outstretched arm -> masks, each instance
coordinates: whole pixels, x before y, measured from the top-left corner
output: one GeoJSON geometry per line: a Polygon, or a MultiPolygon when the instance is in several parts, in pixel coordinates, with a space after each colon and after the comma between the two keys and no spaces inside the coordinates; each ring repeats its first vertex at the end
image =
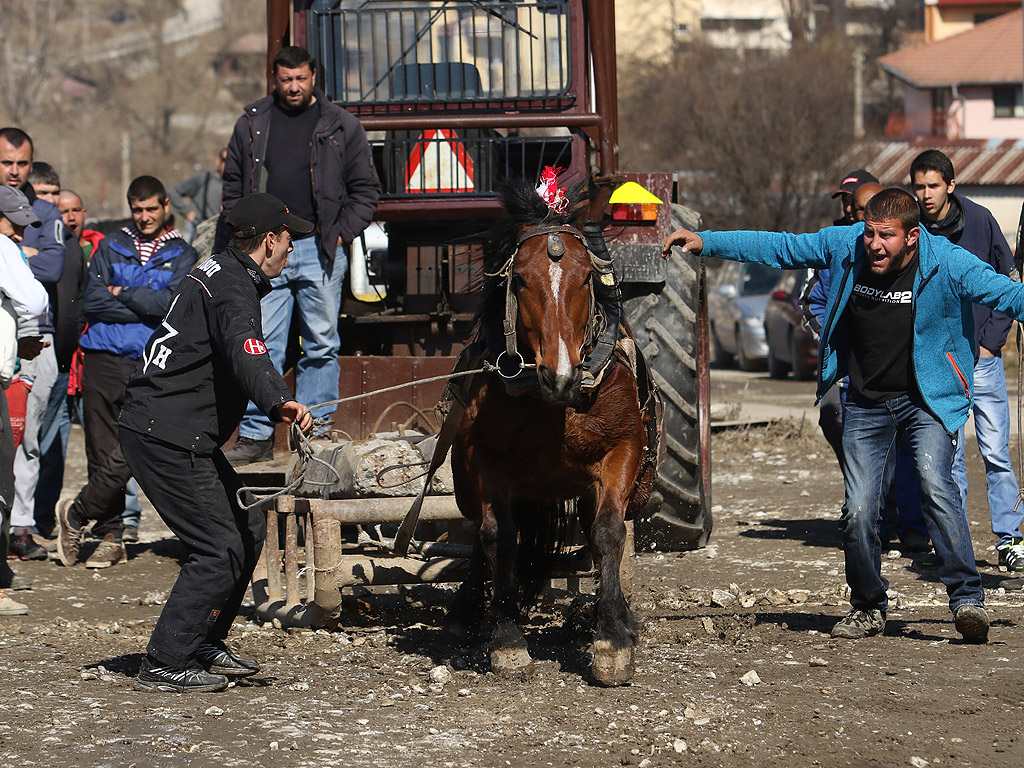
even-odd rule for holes
{"type": "Polygon", "coordinates": [[[674,246],[679,246],[683,252],[690,252],[698,256],[703,248],[703,240],[697,233],[684,229],[679,229],[669,235],[665,240],[662,246],[662,252],[663,258],[668,258],[671,254],[671,248],[674,246]]]}

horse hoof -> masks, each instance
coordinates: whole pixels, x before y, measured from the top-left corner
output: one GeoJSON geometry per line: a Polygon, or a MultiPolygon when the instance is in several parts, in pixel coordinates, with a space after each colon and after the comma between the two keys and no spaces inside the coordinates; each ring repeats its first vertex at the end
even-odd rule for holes
{"type": "Polygon", "coordinates": [[[523,673],[533,661],[526,648],[503,648],[490,650],[490,661],[492,672],[503,675],[511,675],[523,673]]]}
{"type": "Polygon", "coordinates": [[[603,686],[614,686],[625,685],[631,682],[634,671],[634,660],[633,647],[616,648],[606,641],[595,642],[591,671],[596,681],[603,686]]]}

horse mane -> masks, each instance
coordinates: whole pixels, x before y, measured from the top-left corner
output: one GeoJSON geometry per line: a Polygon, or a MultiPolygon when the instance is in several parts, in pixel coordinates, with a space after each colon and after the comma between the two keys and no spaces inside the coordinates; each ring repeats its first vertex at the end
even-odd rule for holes
{"type": "Polygon", "coordinates": [[[497,184],[499,199],[508,215],[483,235],[482,254],[484,275],[481,292],[482,297],[475,320],[479,329],[489,318],[502,316],[504,312],[504,279],[499,273],[506,262],[517,251],[519,230],[523,225],[535,227],[553,225],[574,226],[582,230],[582,221],[586,212],[585,202],[589,195],[586,181],[579,182],[566,189],[567,206],[564,214],[551,209],[537,192],[536,184],[525,179],[506,179],[497,184]]]}

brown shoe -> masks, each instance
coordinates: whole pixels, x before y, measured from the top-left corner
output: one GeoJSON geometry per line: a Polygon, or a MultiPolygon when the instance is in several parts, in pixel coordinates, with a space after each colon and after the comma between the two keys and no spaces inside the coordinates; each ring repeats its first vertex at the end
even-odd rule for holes
{"type": "Polygon", "coordinates": [[[0,616],[28,615],[28,606],[15,601],[6,595],[4,592],[0,591],[0,616]]]}
{"type": "Polygon", "coordinates": [[[57,554],[64,566],[69,567],[73,566],[77,563],[80,545],[85,531],[81,528],[75,526],[70,516],[73,499],[66,499],[59,502],[56,510],[57,524],[57,554]]]}
{"type": "Polygon", "coordinates": [[[115,540],[113,534],[107,534],[97,547],[90,557],[85,562],[85,567],[95,569],[111,567],[125,558],[125,551],[121,542],[115,540]]]}

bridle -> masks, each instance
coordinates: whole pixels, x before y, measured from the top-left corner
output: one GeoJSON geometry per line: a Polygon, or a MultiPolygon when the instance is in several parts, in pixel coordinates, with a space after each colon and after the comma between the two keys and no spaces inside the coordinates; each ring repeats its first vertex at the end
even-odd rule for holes
{"type": "MultiPolygon", "coordinates": [[[[568,225],[553,224],[541,226],[518,235],[515,251],[497,272],[487,274],[493,277],[501,277],[505,283],[505,310],[503,322],[503,331],[505,339],[505,348],[498,356],[495,362],[499,375],[506,379],[514,379],[528,368],[536,368],[536,363],[526,363],[517,346],[518,299],[513,284],[516,257],[525,242],[537,237],[547,236],[547,256],[553,261],[559,261],[565,253],[565,244],[560,235],[567,234],[577,239],[583,246],[590,258],[592,269],[603,281],[612,274],[612,260],[599,257],[589,246],[582,232],[576,228],[568,225]]],[[[588,319],[581,351],[590,348],[603,329],[604,317],[596,311],[596,302],[593,279],[587,281],[590,297],[588,319]]]]}

